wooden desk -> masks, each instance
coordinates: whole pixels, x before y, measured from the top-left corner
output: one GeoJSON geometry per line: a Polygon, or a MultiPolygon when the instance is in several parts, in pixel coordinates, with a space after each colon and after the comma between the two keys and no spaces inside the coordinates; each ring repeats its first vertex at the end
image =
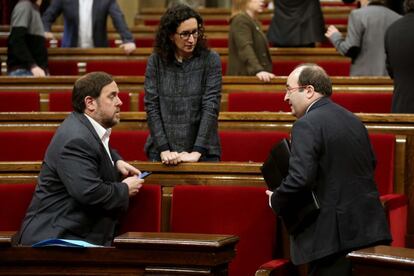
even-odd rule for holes
{"type": "Polygon", "coordinates": [[[353,268],[353,275],[358,276],[410,276],[414,275],[414,249],[390,247],[388,246],[377,246],[351,252],[348,256],[351,260],[353,268]]]}
{"type": "Polygon", "coordinates": [[[147,233],[133,232],[122,235],[114,239],[114,247],[88,248],[63,248],[59,247],[37,248],[18,246],[11,246],[10,238],[11,232],[0,232],[0,275],[115,275],[227,275],[228,264],[235,257],[235,246],[238,241],[238,237],[229,235],[186,234],[172,233],[147,233]]]}

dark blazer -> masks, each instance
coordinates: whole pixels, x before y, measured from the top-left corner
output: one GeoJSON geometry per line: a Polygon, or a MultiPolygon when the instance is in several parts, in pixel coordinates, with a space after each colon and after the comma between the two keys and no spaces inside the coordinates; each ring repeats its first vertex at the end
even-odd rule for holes
{"type": "Polygon", "coordinates": [[[325,97],[316,102],[305,115],[296,121],[292,127],[291,156],[289,163],[289,174],[283,181],[280,187],[274,191],[272,198],[272,206],[276,213],[281,214],[291,206],[301,204],[297,199],[303,192],[313,189],[319,199],[321,207],[319,215],[311,225],[296,235],[291,237],[291,257],[294,264],[303,264],[339,252],[347,251],[391,239],[384,210],[380,202],[378,193],[374,178],[375,159],[366,128],[354,114],[334,103],[329,98],[325,97]]]}
{"type": "Polygon", "coordinates": [[[274,15],[273,17],[267,33],[267,37],[271,44],[275,46],[283,46],[287,47],[292,46],[305,46],[317,42],[324,41],[325,37],[324,36],[325,29],[324,20],[319,0],[274,0],[274,15]]]}
{"type": "MultiPolygon", "coordinates": [[[[107,18],[110,14],[113,23],[120,35],[123,42],[134,42],[134,39],[126,24],[123,14],[115,0],[94,0],[92,10],[92,32],[94,44],[95,47],[108,47],[107,26],[107,18]]],[[[45,31],[51,31],[51,26],[58,16],[63,13],[64,19],[64,31],[62,43],[62,47],[77,47],[78,41],[79,17],[79,0],[53,0],[48,8],[42,16],[45,31]]]]}
{"type": "Polygon", "coordinates": [[[410,12],[392,24],[388,29],[385,36],[385,40],[386,62],[389,75],[394,79],[394,89],[392,105],[392,113],[414,113],[414,57],[413,53],[414,45],[414,32],[412,31],[414,24],[414,12],[410,12]]]}
{"type": "MultiPolygon", "coordinates": [[[[29,245],[48,238],[55,238],[78,239],[101,245],[110,245],[114,237],[117,223],[120,213],[127,210],[129,202],[128,188],[125,183],[118,182],[118,174],[94,128],[84,114],[73,112],[65,120],[57,130],[47,150],[42,166],[33,198],[21,227],[19,240],[21,244],[29,245]]],[[[114,162],[118,161],[120,157],[117,153],[111,150],[111,156],[114,162]]]]}
{"type": "Polygon", "coordinates": [[[230,21],[229,40],[229,51],[227,71],[227,75],[256,75],[257,72],[263,71],[272,72],[272,63],[268,42],[265,35],[262,31],[262,27],[259,21],[255,20],[245,13],[236,14],[230,21]]]}

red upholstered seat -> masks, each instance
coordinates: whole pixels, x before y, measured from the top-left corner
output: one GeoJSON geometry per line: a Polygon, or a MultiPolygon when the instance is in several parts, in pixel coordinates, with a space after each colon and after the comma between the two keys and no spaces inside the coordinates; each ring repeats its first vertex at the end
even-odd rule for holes
{"type": "MultiPolygon", "coordinates": [[[[230,187],[212,186],[175,186],[173,191],[171,215],[171,231],[174,232],[237,235],[240,239],[237,248],[236,256],[230,264],[229,276],[249,276],[254,275],[256,270],[264,263],[273,259],[273,253],[276,247],[276,217],[268,205],[268,200],[264,187],[240,187],[234,186],[230,187]]],[[[287,260],[282,260],[278,263],[274,262],[275,267],[282,269],[287,264],[287,260]]]]}
{"type": "Polygon", "coordinates": [[[38,92],[29,92],[21,91],[23,92],[15,91],[11,91],[9,92],[0,92],[0,112],[21,112],[40,111],[40,97],[38,92]]]}
{"type": "MultiPolygon", "coordinates": [[[[313,62],[324,68],[328,75],[333,76],[349,76],[350,68],[350,60],[346,59],[342,59],[340,60],[335,60],[331,61],[327,60],[316,60],[313,62]]],[[[295,67],[304,62],[300,60],[273,60],[273,73],[279,76],[288,76],[292,72],[295,67]]]]}
{"type": "Polygon", "coordinates": [[[0,184],[0,231],[18,231],[25,216],[28,207],[31,201],[33,193],[35,188],[35,183],[30,183],[20,184],[14,183],[16,184],[0,184]]]}
{"type": "MultiPolygon", "coordinates": [[[[49,111],[55,112],[60,111],[72,111],[72,92],[70,91],[65,91],[63,92],[54,92],[49,94],[49,111]]],[[[125,92],[121,92],[120,91],[119,96],[123,104],[121,106],[121,111],[130,111],[130,102],[129,93],[125,92]]]]}
{"type": "Polygon", "coordinates": [[[284,138],[288,138],[289,134],[285,132],[269,131],[229,131],[221,131],[219,132],[222,148],[222,161],[231,161],[246,162],[250,161],[257,162],[264,162],[268,156],[270,150],[274,144],[284,138]]]}
{"type": "Polygon", "coordinates": [[[405,247],[405,240],[407,225],[407,208],[408,200],[406,196],[401,194],[394,194],[394,173],[395,151],[395,135],[389,134],[370,134],[370,139],[376,156],[377,162],[375,173],[375,180],[380,194],[380,198],[384,205],[393,239],[392,246],[405,247]]]}
{"type": "Polygon", "coordinates": [[[154,37],[152,36],[148,37],[141,37],[135,38],[135,43],[137,48],[138,47],[144,48],[144,47],[148,48],[152,48],[154,45],[154,37]]]}
{"type": "Polygon", "coordinates": [[[136,160],[145,161],[148,159],[144,151],[144,146],[148,135],[148,131],[137,131],[139,130],[128,131],[114,130],[111,135],[110,140],[110,145],[119,152],[120,155],[126,160],[136,160]]]}
{"type": "Polygon", "coordinates": [[[46,150],[54,134],[54,131],[10,131],[8,132],[0,132],[0,144],[2,148],[0,156],[0,161],[36,161],[43,160],[46,150]]]}
{"type": "Polygon", "coordinates": [[[362,93],[336,93],[334,92],[332,96],[332,100],[340,105],[344,107],[352,112],[375,113],[391,113],[392,93],[374,93],[370,92],[362,93]]]}
{"type": "Polygon", "coordinates": [[[130,198],[128,212],[121,218],[120,223],[120,229],[119,233],[132,232],[159,232],[161,228],[161,187],[158,185],[152,185],[144,184],[137,195],[130,198]]]}
{"type": "Polygon", "coordinates": [[[258,111],[281,112],[290,112],[291,110],[289,105],[284,100],[285,92],[278,92],[274,93],[270,92],[232,92],[228,94],[228,111],[237,112],[254,112],[258,111]]]}
{"type": "Polygon", "coordinates": [[[228,46],[228,39],[227,37],[219,38],[218,37],[212,38],[208,37],[207,40],[208,46],[212,48],[227,48],[228,46]]]}
{"type": "Polygon", "coordinates": [[[75,60],[59,60],[49,59],[48,63],[50,75],[79,75],[78,70],[77,61],[75,60]]]}
{"type": "Polygon", "coordinates": [[[133,76],[140,76],[145,75],[146,65],[147,62],[145,58],[141,60],[114,60],[86,61],[86,71],[87,73],[95,71],[103,71],[108,73],[112,75],[133,76]]]}
{"type": "Polygon", "coordinates": [[[138,95],[138,111],[145,111],[145,107],[144,98],[145,94],[144,92],[140,92],[138,95]]]}

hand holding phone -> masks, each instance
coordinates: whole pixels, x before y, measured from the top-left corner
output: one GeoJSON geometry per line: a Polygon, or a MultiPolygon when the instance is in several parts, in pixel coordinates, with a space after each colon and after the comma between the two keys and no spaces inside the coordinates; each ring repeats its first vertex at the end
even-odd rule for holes
{"type": "Polygon", "coordinates": [[[138,178],[143,179],[150,175],[151,173],[152,175],[152,172],[146,171],[142,172],[138,177],[138,178]]]}

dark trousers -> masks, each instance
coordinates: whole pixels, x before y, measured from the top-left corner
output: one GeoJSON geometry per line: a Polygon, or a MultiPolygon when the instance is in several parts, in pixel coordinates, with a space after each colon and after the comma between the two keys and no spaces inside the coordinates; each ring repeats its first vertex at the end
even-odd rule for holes
{"type": "Polygon", "coordinates": [[[308,276],[352,276],[352,268],[350,259],[346,258],[347,253],[338,253],[310,262],[308,268],[308,276]]]}

